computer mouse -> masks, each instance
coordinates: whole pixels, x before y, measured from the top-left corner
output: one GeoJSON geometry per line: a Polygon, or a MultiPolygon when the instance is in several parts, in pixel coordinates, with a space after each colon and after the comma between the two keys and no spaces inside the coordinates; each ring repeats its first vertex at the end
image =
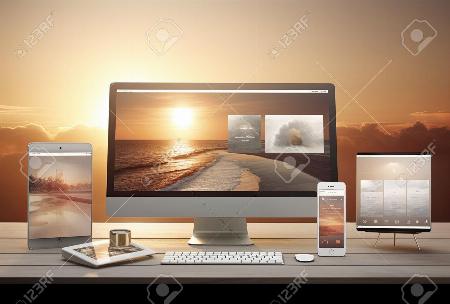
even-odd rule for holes
{"type": "Polygon", "coordinates": [[[295,259],[299,262],[310,262],[314,261],[314,255],[310,254],[295,254],[295,259]]]}

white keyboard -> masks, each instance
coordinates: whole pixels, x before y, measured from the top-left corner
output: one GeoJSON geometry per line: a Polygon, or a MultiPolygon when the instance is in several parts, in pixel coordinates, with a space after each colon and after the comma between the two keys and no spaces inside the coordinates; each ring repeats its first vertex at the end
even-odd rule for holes
{"type": "Polygon", "coordinates": [[[281,252],[258,252],[254,251],[250,252],[243,252],[239,251],[233,252],[226,252],[222,251],[212,252],[205,252],[200,251],[196,252],[167,252],[162,260],[161,264],[213,264],[236,264],[240,265],[244,264],[265,265],[271,264],[276,265],[284,264],[282,254],[281,252]]]}

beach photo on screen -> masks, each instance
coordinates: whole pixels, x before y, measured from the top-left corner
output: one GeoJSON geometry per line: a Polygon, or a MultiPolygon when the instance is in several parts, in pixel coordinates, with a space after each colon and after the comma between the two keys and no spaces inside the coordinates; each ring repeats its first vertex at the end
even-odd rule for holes
{"type": "Polygon", "coordinates": [[[116,114],[116,128],[115,132],[114,191],[145,191],[156,195],[160,192],[175,191],[315,191],[319,180],[330,180],[330,147],[328,131],[323,130],[323,115],[312,115],[316,113],[327,113],[328,101],[318,94],[301,94],[304,99],[300,106],[296,94],[267,94],[257,93],[236,94],[223,105],[221,93],[169,92],[120,92],[117,97],[116,114]],[[298,138],[303,142],[295,141],[290,145],[280,146],[281,150],[290,152],[285,155],[280,155],[264,151],[267,144],[264,140],[266,127],[263,118],[275,114],[277,125],[276,131],[289,122],[300,125],[298,138]],[[295,151],[307,151],[316,153],[307,156],[295,151]],[[310,115],[291,115],[287,113],[305,113],[310,115]]]}
{"type": "Polygon", "coordinates": [[[47,162],[52,165],[43,173],[30,167],[29,184],[29,235],[30,239],[44,238],[85,236],[91,234],[91,210],[92,198],[91,161],[90,157],[82,156],[39,156],[40,161],[47,162]]]}

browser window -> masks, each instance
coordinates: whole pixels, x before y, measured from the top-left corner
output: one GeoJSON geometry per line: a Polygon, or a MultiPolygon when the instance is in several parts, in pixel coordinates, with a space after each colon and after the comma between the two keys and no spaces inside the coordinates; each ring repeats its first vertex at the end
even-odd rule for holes
{"type": "Polygon", "coordinates": [[[156,196],[176,192],[180,195],[201,192],[216,195],[240,196],[244,194],[285,192],[290,194],[301,191],[315,192],[318,181],[330,181],[334,179],[331,168],[333,162],[330,151],[330,115],[328,90],[156,90],[119,89],[116,94],[114,156],[114,192],[144,192],[156,196]]]}

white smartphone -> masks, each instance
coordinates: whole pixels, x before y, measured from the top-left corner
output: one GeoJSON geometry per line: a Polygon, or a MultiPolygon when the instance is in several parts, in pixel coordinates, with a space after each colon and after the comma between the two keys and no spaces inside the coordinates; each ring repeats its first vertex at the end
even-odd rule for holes
{"type": "Polygon", "coordinates": [[[317,219],[318,227],[317,231],[318,235],[318,256],[344,256],[346,252],[346,185],[342,182],[319,182],[317,188],[318,208],[317,219]]]}
{"type": "Polygon", "coordinates": [[[90,144],[84,143],[35,143],[28,144],[28,245],[29,249],[53,248],[60,248],[86,242],[91,238],[92,226],[91,222],[92,204],[92,148],[90,144]]]}

